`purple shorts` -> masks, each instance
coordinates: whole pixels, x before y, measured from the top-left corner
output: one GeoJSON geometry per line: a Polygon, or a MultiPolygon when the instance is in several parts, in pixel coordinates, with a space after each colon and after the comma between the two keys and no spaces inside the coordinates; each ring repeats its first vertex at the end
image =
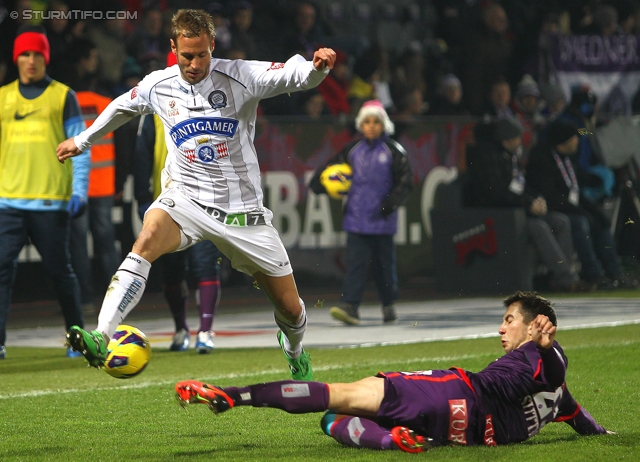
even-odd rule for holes
{"type": "Polygon", "coordinates": [[[482,436],[485,429],[485,418],[477,401],[477,397],[470,385],[465,382],[460,372],[451,370],[429,370],[429,371],[381,373],[377,375],[385,379],[385,394],[375,420],[385,427],[404,426],[423,436],[433,438],[433,445],[459,444],[468,445],[483,444],[482,436]]]}

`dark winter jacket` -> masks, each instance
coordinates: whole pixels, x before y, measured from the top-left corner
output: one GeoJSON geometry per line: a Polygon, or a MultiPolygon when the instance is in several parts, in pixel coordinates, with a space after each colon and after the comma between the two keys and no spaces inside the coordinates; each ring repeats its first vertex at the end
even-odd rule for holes
{"type": "MultiPolygon", "coordinates": [[[[535,147],[530,154],[526,177],[528,183],[543,195],[546,199],[548,210],[558,211],[567,214],[578,214],[586,216],[592,226],[596,225],[602,228],[610,227],[610,222],[598,205],[594,203],[581,192],[579,194],[579,201],[577,205],[573,204],[569,201],[570,188],[567,184],[559,167],[553,155],[554,149],[545,143],[535,147]]],[[[575,164],[575,158],[570,158],[572,162],[579,186],[583,185],[587,180],[580,177],[580,171],[575,164]]],[[[563,162],[566,157],[559,155],[563,162]]]]}
{"type": "Polygon", "coordinates": [[[532,203],[540,194],[525,180],[524,187],[521,193],[517,193],[510,186],[514,180],[514,176],[520,176],[524,181],[524,172],[518,167],[516,156],[508,152],[498,143],[491,141],[483,141],[468,151],[467,162],[467,178],[464,190],[464,202],[466,206],[503,207],[524,207],[527,212],[530,208],[532,203]]]}
{"type": "Polygon", "coordinates": [[[397,230],[397,209],[408,196],[413,187],[412,170],[405,150],[399,143],[386,137],[370,142],[364,139],[349,143],[323,166],[317,169],[310,181],[309,188],[317,194],[327,193],[320,181],[320,175],[326,167],[333,164],[346,163],[352,167],[352,184],[348,194],[344,209],[343,230],[363,234],[394,234],[397,230]]]}

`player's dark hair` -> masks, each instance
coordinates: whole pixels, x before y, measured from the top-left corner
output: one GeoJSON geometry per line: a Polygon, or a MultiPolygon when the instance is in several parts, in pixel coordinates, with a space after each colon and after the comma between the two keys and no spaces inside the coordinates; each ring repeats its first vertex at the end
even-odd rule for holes
{"type": "Polygon", "coordinates": [[[535,292],[529,292],[519,291],[504,299],[503,303],[506,309],[507,308],[514,303],[520,302],[521,310],[525,323],[528,324],[533,321],[536,316],[540,314],[547,316],[553,325],[557,327],[557,320],[555,312],[550,301],[539,295],[535,292]]]}
{"type": "Polygon", "coordinates": [[[191,37],[197,37],[204,33],[213,39],[215,36],[215,29],[213,24],[213,20],[210,14],[203,10],[191,9],[180,9],[172,16],[171,38],[176,45],[178,36],[191,37]]]}

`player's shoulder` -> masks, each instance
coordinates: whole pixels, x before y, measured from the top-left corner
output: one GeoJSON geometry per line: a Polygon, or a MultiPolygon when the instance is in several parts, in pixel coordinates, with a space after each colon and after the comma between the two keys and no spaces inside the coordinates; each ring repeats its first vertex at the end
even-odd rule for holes
{"type": "Polygon", "coordinates": [[[69,86],[57,80],[53,79],[51,79],[49,83],[50,88],[55,88],[59,90],[69,90],[73,91],[69,86]]]}
{"type": "Polygon", "coordinates": [[[6,91],[13,88],[18,86],[18,81],[17,79],[0,86],[0,91],[6,91]]]}
{"type": "Polygon", "coordinates": [[[140,91],[150,91],[159,84],[163,82],[171,80],[179,75],[179,69],[177,65],[175,65],[166,68],[154,71],[148,74],[139,82],[137,86],[140,91]]]}
{"type": "Polygon", "coordinates": [[[285,68],[285,63],[269,61],[249,60],[245,60],[239,59],[233,60],[213,58],[211,68],[212,74],[219,74],[228,76],[241,83],[246,84],[250,83],[251,76],[266,72],[279,70],[285,68]]]}
{"type": "Polygon", "coordinates": [[[518,362],[529,363],[533,362],[537,363],[537,359],[534,358],[539,358],[539,353],[534,342],[533,341],[529,341],[498,358],[498,362],[499,361],[503,363],[518,362]],[[532,361],[528,360],[532,357],[532,361]]]}

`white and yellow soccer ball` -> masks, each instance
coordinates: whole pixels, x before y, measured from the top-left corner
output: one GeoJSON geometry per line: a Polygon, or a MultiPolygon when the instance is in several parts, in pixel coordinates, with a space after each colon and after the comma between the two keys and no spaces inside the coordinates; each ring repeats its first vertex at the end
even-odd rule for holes
{"type": "Polygon", "coordinates": [[[113,377],[123,379],[134,377],[139,374],[145,369],[149,362],[151,354],[151,347],[149,342],[144,333],[137,328],[127,325],[120,325],[117,329],[110,341],[107,347],[107,356],[104,364],[102,368],[105,372],[113,377]]]}
{"type": "Polygon", "coordinates": [[[345,163],[329,165],[321,174],[320,181],[325,188],[329,196],[334,199],[342,199],[349,191],[352,181],[352,169],[350,165],[345,163]]]}

